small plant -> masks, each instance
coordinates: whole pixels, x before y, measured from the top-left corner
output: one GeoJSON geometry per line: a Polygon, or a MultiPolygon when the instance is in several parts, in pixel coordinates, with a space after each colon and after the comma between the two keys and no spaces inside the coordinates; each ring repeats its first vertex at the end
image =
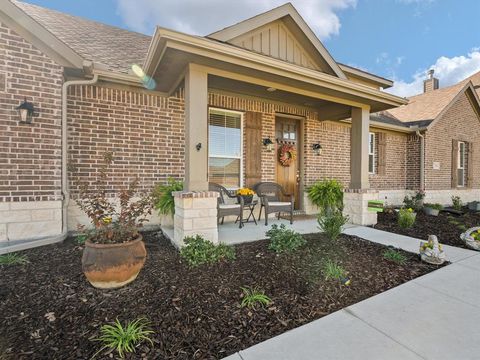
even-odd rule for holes
{"type": "Polygon", "coordinates": [[[265,295],[264,291],[257,288],[242,287],[243,297],[241,303],[241,307],[255,308],[258,303],[261,307],[268,306],[272,302],[270,298],[266,295],[265,295]]]}
{"type": "Polygon", "coordinates": [[[412,196],[405,196],[403,202],[405,208],[411,208],[416,210],[420,210],[422,208],[425,195],[426,194],[422,191],[418,191],[412,196]]]}
{"type": "Polygon", "coordinates": [[[9,254],[0,255],[0,265],[24,265],[29,263],[27,256],[18,254],[19,253],[7,253],[9,254]]]}
{"type": "Polygon", "coordinates": [[[326,280],[332,279],[341,280],[345,278],[347,274],[345,270],[342,266],[331,260],[327,260],[324,265],[323,272],[326,280]]]}
{"type": "Polygon", "coordinates": [[[319,225],[320,230],[326,234],[329,239],[333,241],[337,239],[342,232],[344,226],[348,221],[348,216],[343,216],[340,210],[338,210],[330,213],[320,214],[317,221],[319,225]]]}
{"type": "Polygon", "coordinates": [[[231,260],[235,259],[235,249],[231,246],[220,244],[216,245],[199,235],[192,237],[186,237],[184,240],[185,244],[180,251],[180,256],[191,266],[198,266],[204,264],[210,264],[226,260],[231,260]]]}
{"type": "Polygon", "coordinates": [[[405,255],[399,251],[398,251],[394,249],[387,249],[383,254],[384,259],[403,265],[405,264],[407,259],[405,255]]]}
{"type": "Polygon", "coordinates": [[[460,197],[458,196],[453,196],[451,197],[452,203],[452,205],[455,210],[461,210],[463,206],[463,204],[460,197]]]}
{"type": "Polygon", "coordinates": [[[308,196],[312,203],[318,207],[320,211],[325,213],[332,212],[343,209],[343,187],[341,183],[337,180],[333,179],[325,179],[317,182],[308,188],[307,191],[308,196]]]}
{"type": "Polygon", "coordinates": [[[125,354],[135,352],[135,348],[142,342],[146,341],[153,345],[153,342],[150,337],[154,332],[148,328],[149,322],[143,317],[132,322],[128,322],[124,327],[117,318],[114,323],[103,325],[100,330],[101,336],[97,340],[102,342],[104,346],[95,355],[105,349],[117,350],[118,355],[122,358],[124,358],[125,354]]]}
{"type": "Polygon", "coordinates": [[[270,240],[268,248],[278,253],[290,253],[294,251],[303,246],[306,242],[302,235],[290,229],[287,229],[285,225],[281,224],[279,228],[275,223],[266,233],[266,235],[270,240]]]}
{"type": "Polygon", "coordinates": [[[442,210],[443,208],[443,206],[441,204],[437,203],[429,204],[431,203],[427,203],[423,205],[425,206],[423,207],[432,209],[437,210],[442,210]]]}
{"type": "Polygon", "coordinates": [[[412,208],[403,208],[399,210],[397,222],[400,227],[406,229],[411,228],[414,224],[416,219],[416,215],[413,210],[412,208]]]}
{"type": "Polygon", "coordinates": [[[162,215],[174,215],[175,209],[174,197],[172,193],[178,191],[183,191],[183,183],[172,178],[170,178],[166,184],[159,184],[154,188],[153,193],[153,200],[155,209],[162,215]]]}

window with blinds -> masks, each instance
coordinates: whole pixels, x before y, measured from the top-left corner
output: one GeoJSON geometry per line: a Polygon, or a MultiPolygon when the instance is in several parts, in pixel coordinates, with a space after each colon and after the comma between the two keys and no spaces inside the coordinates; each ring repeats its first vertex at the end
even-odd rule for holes
{"type": "Polygon", "coordinates": [[[222,185],[228,188],[237,188],[241,186],[242,138],[242,117],[241,113],[215,109],[209,109],[209,181],[222,185]]]}
{"type": "Polygon", "coordinates": [[[368,166],[368,170],[370,174],[374,174],[375,172],[375,134],[373,133],[369,133],[369,150],[368,155],[369,161],[368,166]]]}

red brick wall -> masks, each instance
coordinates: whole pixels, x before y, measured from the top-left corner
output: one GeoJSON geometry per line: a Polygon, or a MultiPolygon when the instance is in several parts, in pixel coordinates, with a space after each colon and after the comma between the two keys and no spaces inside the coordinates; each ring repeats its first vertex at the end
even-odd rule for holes
{"type": "Polygon", "coordinates": [[[70,183],[73,196],[78,189],[76,178],[88,182],[93,186],[94,175],[102,161],[102,155],[106,152],[113,152],[114,160],[111,169],[112,180],[109,184],[112,190],[119,190],[126,187],[131,180],[138,176],[140,183],[140,190],[150,189],[156,182],[163,181],[170,177],[184,178],[184,102],[182,93],[168,98],[142,92],[97,86],[76,86],[69,89],[68,102],[69,153],[70,183]]]}
{"type": "Polygon", "coordinates": [[[452,140],[456,140],[474,144],[473,169],[474,175],[472,184],[466,184],[470,188],[480,188],[480,144],[478,140],[480,137],[480,119],[473,108],[469,98],[463,93],[452,106],[445,112],[443,116],[436,121],[426,133],[426,156],[425,163],[426,177],[426,190],[430,190],[451,189],[451,183],[452,140]],[[433,162],[440,162],[440,170],[433,170],[433,162]]]}
{"type": "Polygon", "coordinates": [[[63,69],[5,25],[0,23],[0,72],[5,76],[0,76],[1,83],[0,88],[0,202],[23,201],[57,200],[61,198],[61,87],[63,80],[63,69]],[[16,108],[26,97],[28,101],[33,103],[39,115],[34,117],[31,125],[19,123],[19,116],[16,108]]]}

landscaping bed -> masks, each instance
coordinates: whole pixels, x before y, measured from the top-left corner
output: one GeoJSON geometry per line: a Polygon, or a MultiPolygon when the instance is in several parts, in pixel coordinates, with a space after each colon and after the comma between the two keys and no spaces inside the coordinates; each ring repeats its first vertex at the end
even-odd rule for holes
{"type": "MultiPolygon", "coordinates": [[[[0,266],[0,347],[6,359],[89,359],[102,347],[96,340],[102,325],[118,319],[123,322],[145,317],[150,321],[153,344],[143,343],[134,354],[125,358],[172,359],[219,359],[384,291],[436,269],[438,267],[421,263],[415,254],[399,251],[407,259],[401,264],[383,258],[387,247],[342,234],[336,242],[329,241],[321,234],[306,235],[307,244],[294,253],[279,255],[268,249],[268,241],[260,241],[236,246],[236,260],[191,268],[181,259],[179,253],[164,237],[154,233],[144,234],[148,255],[146,265],[134,283],[117,290],[98,290],[89,285],[81,269],[82,248],[69,238],[65,243],[24,251],[30,263],[23,265],[0,266]],[[246,308],[241,307],[242,286],[261,288],[273,302],[266,307],[246,308]],[[327,260],[334,261],[345,269],[351,282],[349,286],[337,279],[325,280],[324,267],[327,260]]],[[[96,355],[96,359],[107,359],[114,355],[105,350],[96,355]]]]}
{"type": "Polygon", "coordinates": [[[420,211],[417,213],[415,222],[413,227],[405,229],[400,227],[397,222],[397,214],[393,212],[378,213],[378,222],[375,226],[377,229],[400,234],[425,240],[431,235],[436,235],[440,243],[463,248],[468,248],[460,238],[460,234],[464,232],[470,227],[480,226],[480,213],[468,210],[464,207],[462,215],[452,214],[443,210],[438,216],[429,216],[420,211]]]}

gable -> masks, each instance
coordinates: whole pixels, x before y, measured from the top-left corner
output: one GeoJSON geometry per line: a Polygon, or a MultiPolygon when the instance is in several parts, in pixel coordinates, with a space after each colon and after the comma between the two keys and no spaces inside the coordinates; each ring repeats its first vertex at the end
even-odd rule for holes
{"type": "Polygon", "coordinates": [[[265,25],[232,39],[228,42],[234,45],[278,59],[311,69],[326,72],[330,72],[327,66],[313,53],[313,49],[295,35],[287,26],[284,21],[280,19],[265,25]]]}

